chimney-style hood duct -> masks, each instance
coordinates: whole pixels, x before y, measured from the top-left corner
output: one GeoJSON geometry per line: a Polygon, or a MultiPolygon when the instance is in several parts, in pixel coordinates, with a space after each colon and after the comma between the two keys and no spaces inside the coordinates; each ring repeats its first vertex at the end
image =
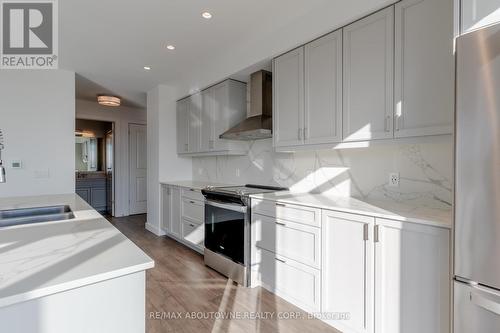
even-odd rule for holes
{"type": "Polygon", "coordinates": [[[272,75],[270,72],[262,70],[254,73],[251,75],[250,84],[250,111],[247,119],[220,135],[220,138],[224,139],[239,140],[251,140],[271,138],[272,136],[272,75]]]}

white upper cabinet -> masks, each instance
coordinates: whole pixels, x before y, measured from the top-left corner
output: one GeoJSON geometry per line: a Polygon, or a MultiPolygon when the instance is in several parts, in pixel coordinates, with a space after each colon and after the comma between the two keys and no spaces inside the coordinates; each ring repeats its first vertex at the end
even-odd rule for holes
{"type": "Polygon", "coordinates": [[[188,119],[188,100],[187,98],[177,102],[177,118],[176,116],[177,124],[176,128],[177,132],[177,153],[188,153],[188,126],[189,128],[188,119]]]}
{"type": "Polygon", "coordinates": [[[304,105],[304,48],[300,47],[274,59],[273,65],[273,97],[274,101],[273,114],[273,120],[274,132],[273,130],[274,144],[276,147],[301,145],[303,141],[304,105]]]}
{"type": "Polygon", "coordinates": [[[389,7],[343,28],[343,56],[343,135],[344,141],[354,141],[393,138],[393,96],[394,8],[389,7]]]}
{"type": "Polygon", "coordinates": [[[479,29],[486,26],[500,22],[500,0],[461,0],[461,32],[465,33],[470,31],[479,29]]]}
{"type": "Polygon", "coordinates": [[[201,92],[193,95],[188,98],[188,153],[197,153],[200,149],[200,142],[201,120],[201,111],[202,103],[201,92]]]}
{"type": "Polygon", "coordinates": [[[395,5],[395,137],[403,137],[448,134],[452,133],[454,109],[454,65],[453,42],[453,0],[403,0],[395,5]]]}
{"type": "Polygon", "coordinates": [[[202,91],[202,99],[201,122],[201,140],[200,151],[211,151],[214,147],[214,138],[215,134],[214,129],[214,115],[215,117],[214,106],[215,102],[214,101],[213,88],[210,88],[202,91]]]}
{"type": "Polygon", "coordinates": [[[227,80],[204,90],[185,99],[178,101],[177,106],[177,129],[178,133],[177,152],[180,154],[188,154],[192,156],[200,155],[235,154],[245,154],[248,149],[248,143],[241,141],[219,139],[220,135],[246,118],[246,84],[233,80],[227,80]]]}
{"type": "Polygon", "coordinates": [[[449,230],[436,227],[382,219],[376,219],[378,239],[375,248],[375,291],[375,319],[376,324],[375,333],[441,333],[450,332],[450,271],[449,230]]]}
{"type": "Polygon", "coordinates": [[[305,93],[304,140],[306,144],[314,144],[333,143],[342,141],[342,32],[339,30],[305,45],[305,93]]]}

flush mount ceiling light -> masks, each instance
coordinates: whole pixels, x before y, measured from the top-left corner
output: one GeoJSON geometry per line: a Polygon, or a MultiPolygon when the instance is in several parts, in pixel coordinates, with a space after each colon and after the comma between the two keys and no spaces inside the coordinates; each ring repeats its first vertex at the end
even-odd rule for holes
{"type": "Polygon", "coordinates": [[[121,105],[121,99],[118,97],[114,96],[102,95],[98,95],[97,98],[97,100],[100,105],[113,107],[117,107],[121,105]]]}
{"type": "Polygon", "coordinates": [[[211,19],[212,18],[212,14],[210,12],[206,11],[201,14],[203,18],[207,19],[211,19]]]}
{"type": "Polygon", "coordinates": [[[169,50],[175,50],[175,46],[173,45],[168,45],[165,47],[169,50]]]}
{"type": "Polygon", "coordinates": [[[144,66],[144,68],[143,66],[144,70],[148,71],[152,69],[151,68],[150,66],[144,66]]]}

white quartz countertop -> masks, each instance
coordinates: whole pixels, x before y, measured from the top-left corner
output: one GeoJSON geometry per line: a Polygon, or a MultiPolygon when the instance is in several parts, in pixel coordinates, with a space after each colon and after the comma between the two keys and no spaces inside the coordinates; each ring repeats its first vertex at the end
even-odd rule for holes
{"type": "Polygon", "coordinates": [[[198,181],[187,180],[183,181],[163,181],[159,183],[166,185],[171,185],[181,187],[191,188],[200,190],[209,186],[215,187],[219,187],[232,186],[232,184],[226,184],[214,182],[206,181],[198,181]]]}
{"type": "Polygon", "coordinates": [[[447,228],[451,228],[452,218],[451,206],[449,209],[442,209],[419,206],[385,200],[362,200],[351,197],[340,197],[323,194],[301,193],[292,193],[287,191],[253,195],[252,198],[268,200],[319,208],[349,213],[372,216],[378,218],[383,218],[405,222],[409,222],[430,225],[447,228]]]}
{"type": "Polygon", "coordinates": [[[69,205],[74,213],[76,219],[0,228],[0,307],[6,306],[36,298],[87,285],[148,269],[154,267],[154,261],[76,194],[12,198],[0,198],[0,210],[58,205],[69,205]]]}

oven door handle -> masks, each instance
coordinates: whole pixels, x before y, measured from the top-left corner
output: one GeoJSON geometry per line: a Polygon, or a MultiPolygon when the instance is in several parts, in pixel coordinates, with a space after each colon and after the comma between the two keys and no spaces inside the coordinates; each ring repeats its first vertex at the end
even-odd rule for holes
{"type": "Polygon", "coordinates": [[[204,204],[219,208],[238,212],[245,213],[247,212],[247,208],[248,207],[235,204],[231,204],[219,202],[207,199],[204,204]]]}

